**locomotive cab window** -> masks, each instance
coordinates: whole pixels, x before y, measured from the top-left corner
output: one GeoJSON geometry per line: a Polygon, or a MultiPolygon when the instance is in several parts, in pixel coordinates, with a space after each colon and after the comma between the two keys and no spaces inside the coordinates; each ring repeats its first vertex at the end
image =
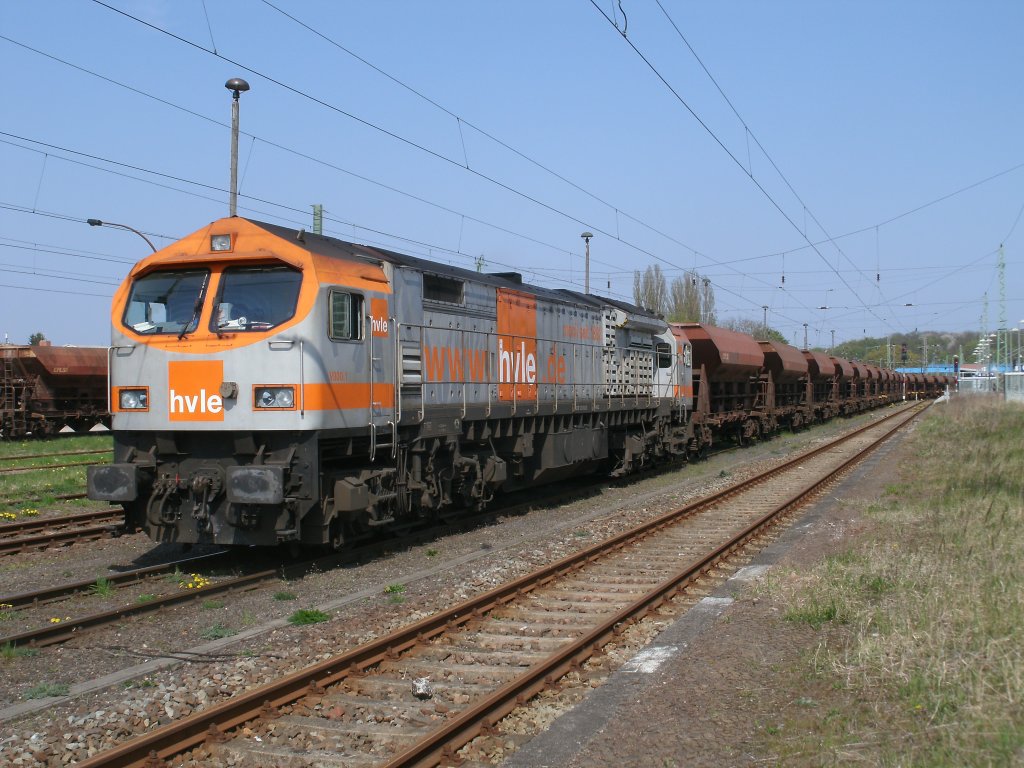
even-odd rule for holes
{"type": "Polygon", "coordinates": [[[210,275],[209,270],[192,269],[188,270],[167,270],[152,272],[133,281],[122,322],[127,327],[138,334],[182,334],[196,329],[210,275]]]}
{"type": "Polygon", "coordinates": [[[363,297],[357,294],[353,294],[332,290],[329,293],[329,337],[333,340],[356,340],[362,338],[362,317],[363,297]]]}
{"type": "Polygon", "coordinates": [[[257,266],[253,267],[237,267],[225,269],[220,281],[220,287],[211,323],[211,330],[221,333],[228,332],[266,331],[290,319],[295,314],[302,277],[301,272],[285,266],[257,266]]]}

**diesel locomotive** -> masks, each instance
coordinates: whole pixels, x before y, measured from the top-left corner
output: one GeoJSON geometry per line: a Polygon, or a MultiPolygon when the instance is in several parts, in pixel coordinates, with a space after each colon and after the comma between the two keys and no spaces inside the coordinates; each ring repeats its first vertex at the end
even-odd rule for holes
{"type": "Polygon", "coordinates": [[[111,401],[115,446],[114,463],[88,471],[88,497],[124,504],[129,524],[140,526],[156,541],[245,545],[339,545],[387,527],[434,516],[446,508],[483,506],[497,494],[604,468],[621,475],[649,462],[691,450],[688,420],[692,402],[688,344],[679,340],[663,320],[635,306],[579,293],[527,286],[516,273],[485,274],[238,217],[217,221],[137,263],[116,293],[112,304],[111,401]]]}
{"type": "Polygon", "coordinates": [[[836,359],[700,324],[672,325],[643,308],[595,295],[527,285],[518,273],[487,274],[239,217],[223,218],[138,262],[114,295],[109,363],[115,462],[88,470],[88,497],[123,504],[127,521],[161,542],[341,547],[348,542],[454,510],[482,508],[497,494],[596,471],[622,476],[656,462],[698,456],[717,439],[749,440],[901,398],[901,377],[869,377],[835,366],[836,359]]]}

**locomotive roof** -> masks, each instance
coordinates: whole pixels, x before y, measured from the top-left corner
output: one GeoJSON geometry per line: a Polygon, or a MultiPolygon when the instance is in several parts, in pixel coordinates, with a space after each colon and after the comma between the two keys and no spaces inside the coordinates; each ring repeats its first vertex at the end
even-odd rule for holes
{"type": "Polygon", "coordinates": [[[282,239],[298,242],[309,251],[331,258],[354,259],[378,261],[439,275],[514,290],[520,290],[553,302],[587,306],[596,310],[604,306],[611,306],[629,313],[662,320],[659,315],[641,307],[619,300],[595,294],[587,294],[567,289],[551,289],[523,282],[520,274],[511,272],[487,273],[441,263],[383,248],[365,245],[246,218],[251,223],[282,239]]]}

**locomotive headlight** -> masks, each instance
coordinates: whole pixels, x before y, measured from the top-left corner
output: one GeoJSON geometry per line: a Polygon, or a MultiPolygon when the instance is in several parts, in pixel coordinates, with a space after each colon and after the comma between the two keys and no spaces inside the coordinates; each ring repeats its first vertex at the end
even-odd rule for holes
{"type": "Polygon", "coordinates": [[[213,252],[226,252],[232,250],[232,239],[230,234],[216,234],[211,236],[210,249],[213,252]]]}
{"type": "Polygon", "coordinates": [[[294,387],[288,386],[256,386],[254,392],[254,400],[256,408],[267,409],[293,409],[295,400],[294,397],[294,387]]]}
{"type": "Polygon", "coordinates": [[[149,406],[148,401],[148,389],[144,388],[139,388],[135,389],[121,389],[119,392],[119,405],[121,410],[147,410],[149,406]]]}

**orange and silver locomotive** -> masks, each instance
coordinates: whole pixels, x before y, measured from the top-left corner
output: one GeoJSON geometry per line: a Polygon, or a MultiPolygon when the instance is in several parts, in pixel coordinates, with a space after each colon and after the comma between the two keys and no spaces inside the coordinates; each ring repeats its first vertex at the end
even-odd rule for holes
{"type": "Polygon", "coordinates": [[[486,274],[237,217],[222,219],[139,262],[114,297],[109,355],[115,463],[88,469],[89,497],[124,504],[128,526],[140,526],[156,541],[268,546],[280,543],[336,547],[386,529],[432,518],[447,509],[483,507],[497,494],[600,470],[616,477],[661,460],[699,456],[716,441],[743,443],[903,399],[903,375],[704,324],[672,324],[641,308],[603,297],[525,285],[517,273],[486,274]]]}
{"type": "Polygon", "coordinates": [[[601,469],[621,475],[649,462],[699,450],[689,418],[693,405],[689,342],[674,335],[664,320],[631,305],[589,295],[525,285],[516,273],[484,274],[233,216],[216,222],[139,262],[114,296],[110,369],[115,462],[88,470],[89,497],[124,504],[129,524],[140,526],[155,540],[187,543],[339,545],[385,528],[431,517],[448,507],[480,508],[498,493],[601,469]]]}

